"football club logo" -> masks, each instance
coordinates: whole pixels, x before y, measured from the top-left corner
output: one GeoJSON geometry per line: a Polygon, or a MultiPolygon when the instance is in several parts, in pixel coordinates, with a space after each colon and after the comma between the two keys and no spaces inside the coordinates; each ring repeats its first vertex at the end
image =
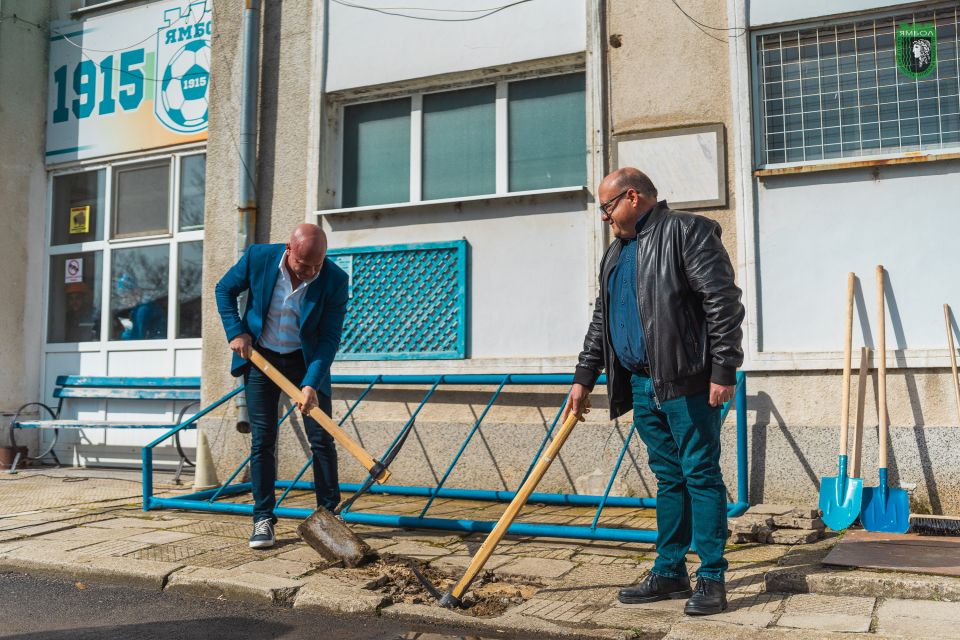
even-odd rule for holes
{"type": "Polygon", "coordinates": [[[922,78],[927,76],[935,69],[937,56],[936,37],[936,31],[933,24],[901,24],[897,30],[896,37],[896,48],[897,66],[903,74],[913,78],[922,78]]]}
{"type": "Polygon", "coordinates": [[[164,126],[172,131],[185,134],[196,133],[206,129],[208,121],[210,60],[210,9],[207,2],[200,0],[180,9],[172,9],[165,12],[165,26],[158,29],[155,78],[159,78],[154,101],[155,115],[164,126]]]}

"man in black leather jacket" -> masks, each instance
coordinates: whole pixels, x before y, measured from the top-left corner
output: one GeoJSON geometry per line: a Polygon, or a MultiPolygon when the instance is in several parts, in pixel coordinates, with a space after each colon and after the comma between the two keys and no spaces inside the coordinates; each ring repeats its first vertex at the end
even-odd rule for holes
{"type": "Polygon", "coordinates": [[[574,383],[563,417],[576,407],[589,412],[588,396],[604,369],[607,373],[607,389],[612,420],[632,409],[635,428],[647,447],[650,466],[657,478],[657,562],[641,584],[619,591],[619,600],[628,604],[688,598],[684,611],[690,615],[716,614],[727,607],[723,576],[728,564],[723,556],[727,533],[725,489],[719,465],[720,406],[733,396],[737,369],[742,363],[741,328],[744,312],[731,261],[721,241],[719,224],[705,217],[670,209],[664,201],[657,202],[657,190],[645,173],[627,167],[605,177],[598,190],[602,215],[616,237],[601,261],[600,291],[575,373],[574,383]],[[692,590],[684,561],[693,539],[701,560],[696,587],[692,590]]]}

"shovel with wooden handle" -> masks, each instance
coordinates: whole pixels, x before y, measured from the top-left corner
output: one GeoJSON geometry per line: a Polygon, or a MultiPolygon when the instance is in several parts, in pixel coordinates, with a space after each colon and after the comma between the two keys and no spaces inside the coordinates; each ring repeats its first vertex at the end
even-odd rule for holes
{"type": "Polygon", "coordinates": [[[837,477],[824,477],[821,481],[819,499],[819,507],[823,514],[822,519],[833,531],[840,531],[850,526],[860,515],[863,483],[862,478],[849,478],[847,461],[849,414],[852,339],[855,274],[849,272],[848,277],[844,361],[840,437],[839,471],[837,477]]]}
{"type": "MultiPolygon", "coordinates": [[[[325,430],[366,468],[370,474],[379,483],[384,482],[391,474],[382,463],[376,460],[358,443],[338,426],[333,420],[317,407],[312,407],[308,413],[310,417],[317,421],[325,430]]],[[[255,349],[251,349],[250,361],[262,371],[285,393],[295,402],[303,404],[304,396],[300,389],[292,383],[259,353],[255,349]]]]}
{"type": "Polygon", "coordinates": [[[905,533],[909,527],[909,497],[906,491],[900,488],[888,487],[887,471],[888,423],[886,400],[885,320],[884,295],[884,270],[882,266],[877,266],[878,324],[878,389],[879,429],[879,487],[864,487],[863,492],[860,519],[865,529],[872,532],[905,533]]]}
{"type": "Polygon", "coordinates": [[[580,418],[583,409],[570,413],[559,432],[517,493],[502,516],[473,559],[461,578],[446,594],[442,594],[414,567],[410,566],[414,573],[431,595],[438,600],[441,605],[446,608],[459,607],[463,596],[468,590],[470,585],[482,569],[541,480],[580,418]]]}
{"type": "MultiPolygon", "coordinates": [[[[391,475],[387,467],[402,444],[401,440],[382,462],[375,459],[358,443],[341,429],[333,420],[317,407],[312,407],[308,414],[368,470],[370,477],[360,490],[333,512],[320,507],[298,526],[297,532],[309,545],[323,557],[333,562],[342,561],[348,567],[357,566],[370,551],[369,546],[349,529],[338,514],[347,505],[352,503],[375,482],[382,483],[391,475]]],[[[259,353],[251,348],[250,361],[265,374],[285,393],[295,402],[303,404],[304,396],[300,389],[292,383],[259,353]]]]}

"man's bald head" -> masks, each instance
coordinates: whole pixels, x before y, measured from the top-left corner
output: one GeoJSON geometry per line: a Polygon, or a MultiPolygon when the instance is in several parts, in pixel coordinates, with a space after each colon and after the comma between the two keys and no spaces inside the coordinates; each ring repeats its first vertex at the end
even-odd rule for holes
{"type": "Polygon", "coordinates": [[[287,267],[299,280],[306,280],[312,277],[322,269],[327,249],[327,241],[325,232],[316,224],[304,223],[297,226],[293,231],[287,246],[287,267]]]}
{"type": "Polygon", "coordinates": [[[627,167],[618,170],[606,176],[599,185],[597,194],[606,211],[602,211],[602,219],[610,225],[615,236],[621,238],[631,238],[637,234],[636,225],[640,218],[657,204],[657,190],[648,176],[635,168],[627,167]]]}
{"type": "Polygon", "coordinates": [[[609,186],[610,190],[619,193],[629,189],[633,189],[647,198],[656,202],[658,193],[656,188],[651,180],[647,175],[635,168],[631,167],[626,167],[613,172],[604,178],[603,182],[609,186]]]}

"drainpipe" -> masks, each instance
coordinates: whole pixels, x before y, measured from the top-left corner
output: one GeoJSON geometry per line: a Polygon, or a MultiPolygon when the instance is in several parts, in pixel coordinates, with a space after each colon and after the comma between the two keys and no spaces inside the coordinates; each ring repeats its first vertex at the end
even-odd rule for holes
{"type": "MultiPolygon", "coordinates": [[[[238,209],[240,214],[238,233],[238,259],[242,257],[254,240],[257,205],[256,198],[257,140],[258,126],[260,9],[262,0],[246,0],[243,21],[243,37],[241,102],[239,148],[239,188],[238,209]]],[[[250,432],[245,396],[242,392],[236,398],[238,432],[250,432]]],[[[240,298],[239,303],[241,310],[246,306],[247,296],[245,292],[240,298]]]]}

